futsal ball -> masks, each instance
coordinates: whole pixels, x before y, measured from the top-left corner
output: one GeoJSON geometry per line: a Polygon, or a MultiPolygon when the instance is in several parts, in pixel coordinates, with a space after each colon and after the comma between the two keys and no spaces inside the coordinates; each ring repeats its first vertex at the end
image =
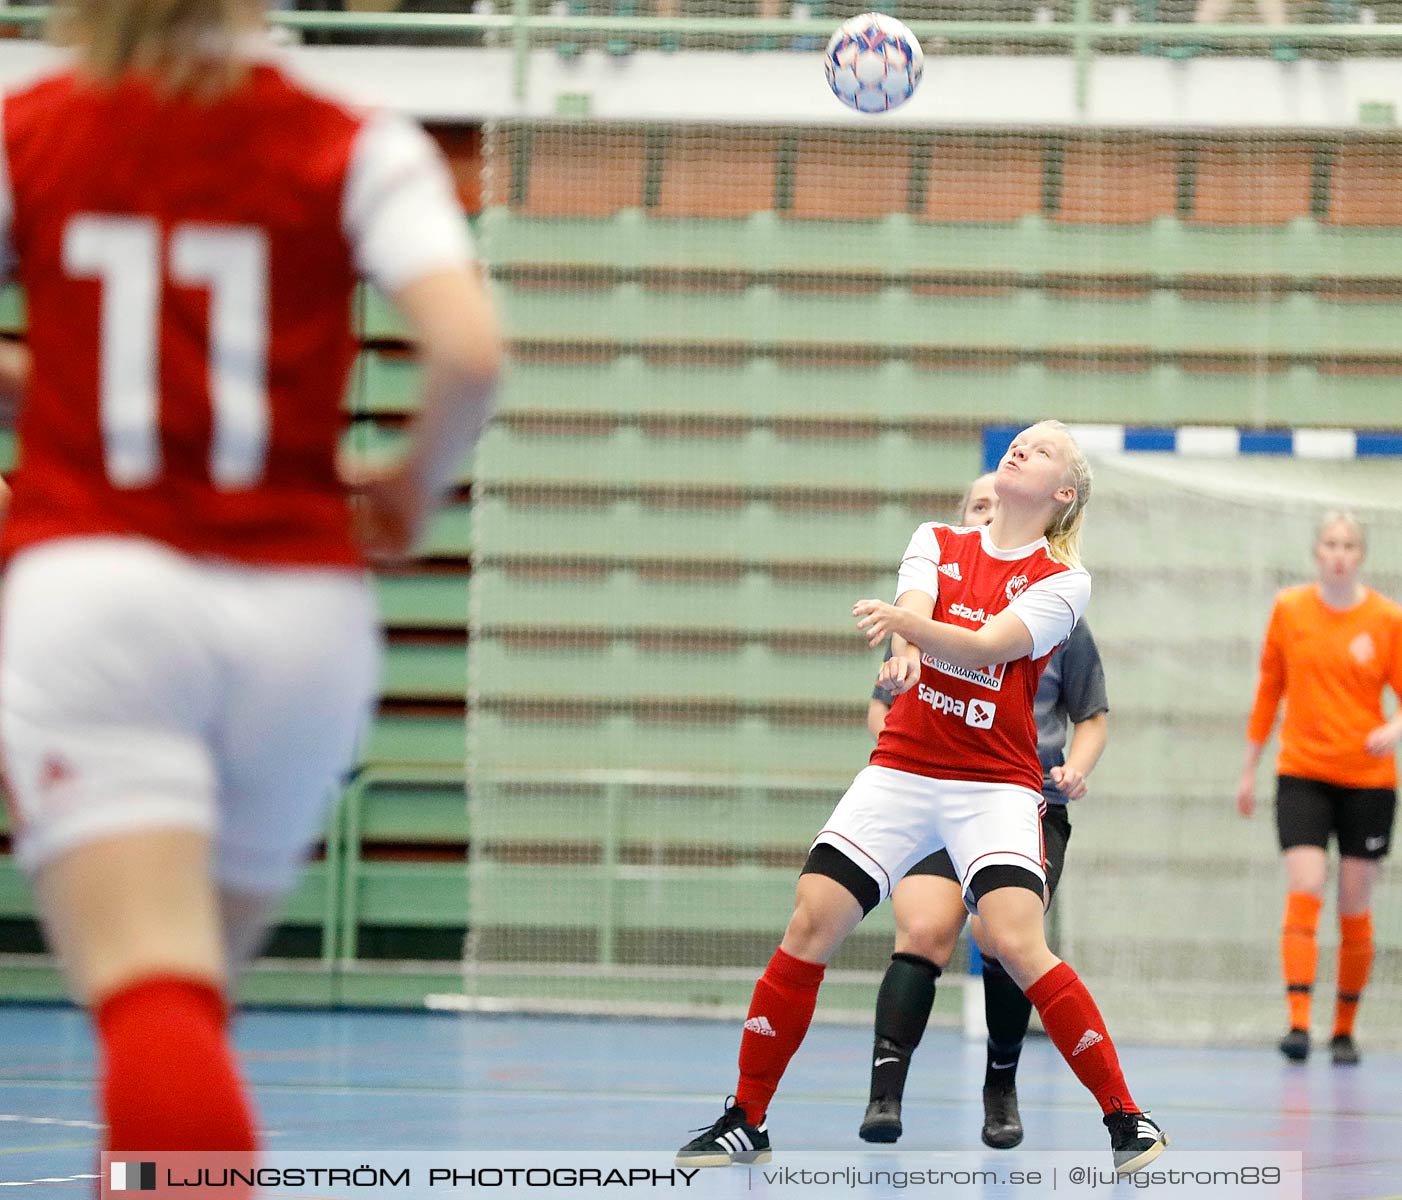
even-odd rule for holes
{"type": "Polygon", "coordinates": [[[836,96],[849,107],[866,114],[891,111],[906,102],[914,92],[923,74],[924,56],[918,41],[908,27],[900,21],[881,13],[865,13],[845,21],[833,34],[826,48],[824,66],[829,85],[836,96]]]}

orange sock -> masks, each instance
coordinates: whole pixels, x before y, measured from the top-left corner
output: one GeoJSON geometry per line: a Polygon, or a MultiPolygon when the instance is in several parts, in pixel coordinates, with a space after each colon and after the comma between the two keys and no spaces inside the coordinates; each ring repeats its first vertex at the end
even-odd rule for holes
{"type": "Polygon", "coordinates": [[[1317,970],[1318,950],[1316,932],[1322,899],[1307,893],[1292,892],[1287,894],[1281,944],[1282,963],[1287,994],[1290,1028],[1308,1030],[1310,1022],[1311,992],[1317,970]]]}
{"type": "Polygon", "coordinates": [[[1341,941],[1339,946],[1337,979],[1338,989],[1334,1028],[1334,1036],[1351,1035],[1361,995],[1367,982],[1374,954],[1373,931],[1370,912],[1340,916],[1341,941]]]}

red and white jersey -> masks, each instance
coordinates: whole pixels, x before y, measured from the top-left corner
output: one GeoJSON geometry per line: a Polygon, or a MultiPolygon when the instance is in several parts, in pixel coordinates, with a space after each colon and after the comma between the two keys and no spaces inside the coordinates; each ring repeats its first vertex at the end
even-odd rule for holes
{"type": "Polygon", "coordinates": [[[437,269],[463,266],[471,253],[464,219],[442,156],[421,128],[397,116],[354,111],[303,88],[270,61],[259,61],[242,87],[215,102],[159,94],[139,77],[106,88],[67,71],[5,98],[0,113],[0,253],[25,290],[33,368],[19,423],[21,458],[2,546],[6,555],[56,537],[117,534],[153,539],[192,554],[263,564],[353,565],[361,558],[351,537],[349,506],[335,470],[335,451],[345,423],[341,405],[355,351],[349,313],[354,285],[363,276],[389,292],[437,269]]]}
{"type": "Polygon", "coordinates": [[[1069,636],[1090,598],[1090,575],[1082,569],[1071,568],[1051,558],[1045,538],[1015,549],[1000,549],[992,543],[987,527],[965,528],[933,523],[917,529],[901,563],[897,597],[913,589],[934,597],[933,620],[976,630],[1004,609],[1011,609],[1029,629],[1034,643],[1030,656],[973,670],[923,654],[918,686],[896,697],[870,764],[937,778],[1022,785],[1041,795],[1042,778],[1033,708],[1039,677],[1053,651],[1069,636]]]}

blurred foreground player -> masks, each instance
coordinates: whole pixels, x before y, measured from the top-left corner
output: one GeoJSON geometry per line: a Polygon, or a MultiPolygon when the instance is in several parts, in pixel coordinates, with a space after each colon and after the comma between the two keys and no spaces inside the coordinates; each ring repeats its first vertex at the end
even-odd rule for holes
{"type": "Polygon", "coordinates": [[[72,67],[2,101],[0,251],[27,293],[32,364],[19,419],[21,456],[4,543],[0,725],[20,861],[31,875],[47,938],[97,1026],[108,1149],[254,1151],[256,1125],[226,1037],[231,975],[257,948],[319,830],[374,697],[379,657],[376,617],[363,559],[406,555],[487,421],[500,353],[496,317],[472,266],[465,226],[441,158],[420,129],[395,116],[353,110],[307,91],[270,58],[259,0],[75,0],[57,7],[54,33],[76,53],[72,67]],[[363,276],[393,297],[423,349],[424,389],[403,457],[384,469],[355,471],[363,490],[356,519],[337,461],[342,399],[355,348],[347,322],[353,288],[363,276]]]}

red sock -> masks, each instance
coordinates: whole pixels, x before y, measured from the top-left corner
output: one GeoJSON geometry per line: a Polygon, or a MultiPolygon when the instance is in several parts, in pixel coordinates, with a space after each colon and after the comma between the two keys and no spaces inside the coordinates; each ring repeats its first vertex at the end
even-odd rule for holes
{"type": "Polygon", "coordinates": [[[1139,1111],[1127,1088],[1114,1047],[1101,1015],[1090,994],[1073,969],[1063,961],[1035,981],[1025,993],[1038,1011],[1046,1032],[1082,1083],[1092,1092],[1105,1114],[1119,1108],[1129,1113],[1139,1111]]]}
{"type": "Polygon", "coordinates": [[[739,1055],[740,1078],[736,1090],[737,1103],[744,1107],[748,1124],[757,1125],[763,1121],[769,1103],[790,1060],[801,1044],[810,1024],[826,965],[797,959],[778,948],[756,985],[743,1031],[739,1055]]]}
{"type": "Polygon", "coordinates": [[[107,1149],[112,1152],[205,1150],[252,1154],[256,1149],[256,1136],[250,1107],[226,1037],[227,1014],[223,995],[209,983],[183,977],[152,976],[129,983],[104,999],[94,1011],[103,1057],[103,1107],[108,1125],[107,1149]]]}

